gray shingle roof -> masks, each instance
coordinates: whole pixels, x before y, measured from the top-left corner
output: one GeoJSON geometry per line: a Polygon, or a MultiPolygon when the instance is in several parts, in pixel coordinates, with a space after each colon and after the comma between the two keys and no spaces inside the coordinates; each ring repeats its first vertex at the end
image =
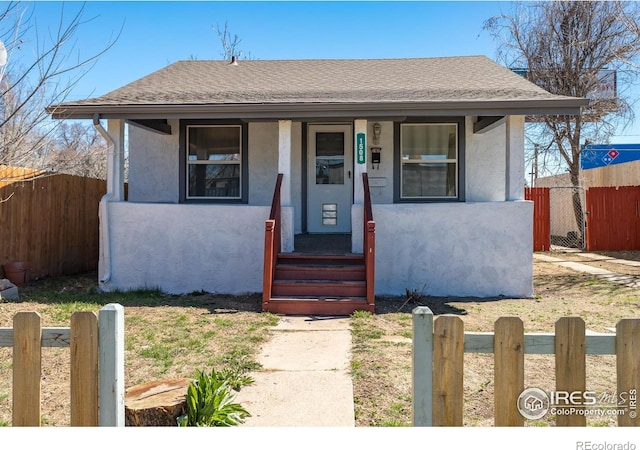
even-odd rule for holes
{"type": "Polygon", "coordinates": [[[241,60],[235,66],[226,61],[192,60],[175,63],[100,97],[57,105],[68,112],[87,110],[98,111],[101,106],[111,111],[121,107],[170,106],[237,105],[345,104],[444,103],[473,102],[574,101],[578,99],[553,95],[484,56],[407,59],[282,60],[241,60]]]}

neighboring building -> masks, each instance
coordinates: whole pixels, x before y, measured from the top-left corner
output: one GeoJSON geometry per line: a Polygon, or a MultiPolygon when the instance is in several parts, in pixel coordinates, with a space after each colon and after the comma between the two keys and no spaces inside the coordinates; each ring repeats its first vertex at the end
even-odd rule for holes
{"type": "MultiPolygon", "coordinates": [[[[580,186],[586,189],[590,187],[605,187],[636,186],[640,185],[640,144],[590,144],[583,149],[580,155],[580,186]]],[[[568,187],[572,186],[569,173],[541,177],[535,180],[535,187],[568,187]]]]}
{"type": "Polygon", "coordinates": [[[594,187],[640,186],[640,144],[590,144],[585,147],[581,153],[580,158],[581,180],[585,188],[594,187]]]}
{"type": "Polygon", "coordinates": [[[49,173],[45,170],[30,168],[9,166],[0,164],[0,188],[17,182],[30,180],[49,173]]]}
{"type": "Polygon", "coordinates": [[[103,290],[156,287],[175,294],[199,290],[233,294],[262,291],[264,231],[270,209],[277,173],[282,173],[282,252],[294,252],[296,234],[350,233],[353,253],[363,253],[363,173],[368,173],[376,227],[375,294],[403,295],[407,289],[423,289],[429,295],[532,297],[532,203],[524,200],[524,119],[525,115],[578,113],[588,100],[552,95],[484,56],[421,59],[245,61],[180,61],[99,98],[55,105],[47,109],[55,119],[83,119],[106,120],[115,149],[109,156],[108,193],[102,203],[101,220],[103,235],[99,282],[103,290]],[[123,198],[124,123],[128,123],[129,179],[128,202],[123,198]]]}

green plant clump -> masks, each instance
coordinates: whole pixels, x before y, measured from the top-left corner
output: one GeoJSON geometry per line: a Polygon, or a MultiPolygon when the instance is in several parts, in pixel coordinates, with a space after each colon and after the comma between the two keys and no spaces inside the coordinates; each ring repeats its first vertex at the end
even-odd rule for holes
{"type": "Polygon", "coordinates": [[[249,412],[238,403],[234,403],[235,395],[227,378],[229,374],[223,374],[212,369],[210,374],[197,370],[196,379],[190,383],[186,394],[187,414],[178,417],[177,421],[179,426],[213,427],[222,426],[236,426],[243,423],[245,418],[250,416],[249,412]]]}

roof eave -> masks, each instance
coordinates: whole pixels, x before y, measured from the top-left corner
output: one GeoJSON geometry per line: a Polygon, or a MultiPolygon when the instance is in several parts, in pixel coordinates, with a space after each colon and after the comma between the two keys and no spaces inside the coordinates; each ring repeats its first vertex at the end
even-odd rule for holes
{"type": "Polygon", "coordinates": [[[421,116],[437,116],[528,115],[573,115],[580,114],[581,109],[589,104],[588,99],[571,98],[563,99],[523,100],[415,102],[383,102],[325,103],[193,104],[121,105],[75,105],[65,104],[48,107],[45,111],[55,119],[92,119],[96,113],[103,119],[166,119],[177,118],[246,119],[288,119],[358,117],[365,118],[421,116]]]}

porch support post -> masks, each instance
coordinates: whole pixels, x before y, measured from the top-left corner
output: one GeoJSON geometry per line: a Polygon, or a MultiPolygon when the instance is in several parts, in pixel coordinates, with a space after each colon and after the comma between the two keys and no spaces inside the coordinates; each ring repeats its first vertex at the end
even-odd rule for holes
{"type": "Polygon", "coordinates": [[[113,140],[113,148],[111,148],[107,158],[107,192],[112,194],[110,201],[119,202],[124,200],[124,149],[125,145],[124,128],[124,120],[108,120],[107,124],[108,132],[113,140]]]}
{"type": "Polygon", "coordinates": [[[367,158],[367,120],[361,119],[355,119],[354,124],[354,177],[353,181],[354,185],[354,204],[364,204],[364,192],[362,174],[367,172],[367,166],[366,162],[367,158]],[[357,137],[362,133],[365,137],[363,145],[364,149],[358,149],[359,145],[357,137]],[[364,159],[361,155],[361,164],[358,158],[359,152],[364,152],[364,159]]]}
{"type": "Polygon", "coordinates": [[[278,166],[278,173],[283,173],[283,178],[281,188],[281,206],[291,206],[291,177],[292,155],[291,145],[292,141],[291,135],[292,129],[292,120],[278,120],[279,130],[278,166]]]}
{"type": "Polygon", "coordinates": [[[525,178],[524,155],[524,116],[506,116],[506,146],[505,144],[506,155],[505,161],[506,167],[505,174],[506,172],[505,201],[511,201],[524,200],[524,182],[525,178]]]}

